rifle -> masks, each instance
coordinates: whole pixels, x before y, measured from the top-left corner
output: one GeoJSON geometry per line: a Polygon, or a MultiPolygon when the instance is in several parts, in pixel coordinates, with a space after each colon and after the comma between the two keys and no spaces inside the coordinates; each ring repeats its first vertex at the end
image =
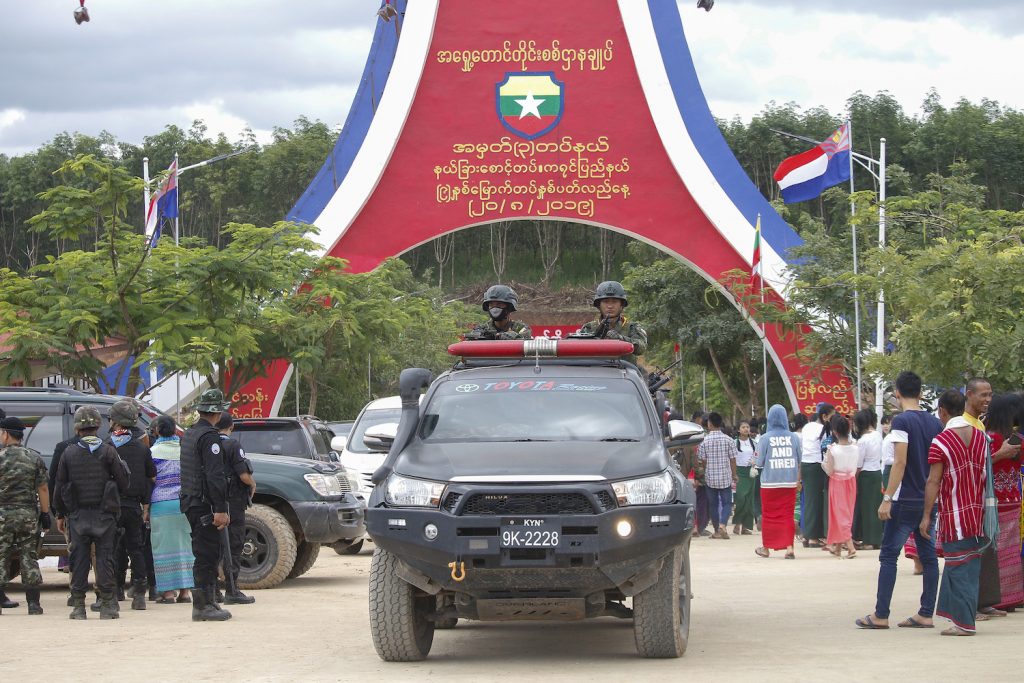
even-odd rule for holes
{"type": "Polygon", "coordinates": [[[463,336],[464,340],[469,341],[489,340],[493,340],[497,337],[491,331],[478,327],[466,332],[463,336]]]}
{"type": "Polygon", "coordinates": [[[655,393],[671,379],[667,375],[668,371],[683,362],[681,357],[663,369],[656,370],[648,376],[648,389],[653,394],[655,393]]]}

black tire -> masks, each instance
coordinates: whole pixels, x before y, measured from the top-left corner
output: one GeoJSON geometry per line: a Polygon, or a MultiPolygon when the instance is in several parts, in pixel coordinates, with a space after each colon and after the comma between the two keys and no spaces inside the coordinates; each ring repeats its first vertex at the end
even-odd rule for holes
{"type": "Polygon", "coordinates": [[[434,609],[435,597],[418,590],[397,575],[398,559],[389,552],[378,547],[374,552],[371,563],[369,587],[369,611],[371,634],[378,656],[385,661],[418,661],[426,658],[432,645],[435,624],[426,617],[434,609]]]}
{"type": "Polygon", "coordinates": [[[320,550],[320,544],[305,541],[298,544],[295,563],[287,578],[292,579],[299,577],[309,571],[315,563],[318,557],[320,550]]]}
{"type": "Polygon", "coordinates": [[[245,589],[262,589],[275,587],[288,577],[296,563],[297,541],[291,526],[283,515],[271,507],[261,504],[255,504],[246,513],[245,535],[242,555],[240,560],[239,587],[245,589]]]}
{"type": "Polygon", "coordinates": [[[338,555],[355,555],[359,553],[363,547],[364,541],[362,538],[354,542],[338,541],[331,546],[338,555]]]}
{"type": "Polygon", "coordinates": [[[640,656],[648,658],[675,658],[683,656],[687,648],[689,632],[691,591],[690,584],[689,540],[683,545],[678,547],[665,558],[656,583],[633,597],[634,631],[636,646],[640,656]]]}

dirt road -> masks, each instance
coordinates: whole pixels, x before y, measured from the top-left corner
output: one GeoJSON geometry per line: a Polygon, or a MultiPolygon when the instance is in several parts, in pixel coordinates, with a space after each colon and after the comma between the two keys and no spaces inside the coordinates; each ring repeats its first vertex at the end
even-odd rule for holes
{"type": "MultiPolygon", "coordinates": [[[[49,586],[43,595],[44,616],[29,618],[23,605],[0,616],[0,655],[4,680],[26,681],[46,673],[50,678],[71,662],[118,662],[114,675],[149,681],[201,681],[496,680],[513,674],[516,680],[658,681],[801,680],[842,677],[847,665],[853,679],[946,680],[979,676],[979,663],[986,663],[985,680],[1019,680],[1019,673],[1007,668],[1024,635],[1024,612],[981,624],[976,638],[942,638],[936,630],[859,631],[852,620],[872,610],[878,552],[860,552],[854,560],[838,560],[819,550],[798,550],[798,560],[760,559],[753,554],[758,535],[723,540],[697,539],[692,546],[695,579],[691,639],[685,658],[677,660],[643,660],[636,657],[630,622],[606,618],[589,622],[513,624],[462,622],[453,631],[437,631],[430,659],[418,664],[386,664],[377,658],[369,636],[366,599],[370,553],[344,558],[326,548],[309,574],[270,591],[255,591],[256,605],[231,607],[235,618],[224,624],[192,623],[189,605],[150,605],[146,612],[133,612],[122,602],[121,620],[101,622],[93,612],[85,623],[67,620],[66,577],[49,568],[44,573],[49,586]]],[[[902,562],[892,614],[900,619],[914,612],[921,584],[908,561],[902,562]]],[[[75,680],[113,680],[99,672],[76,674],[75,680]]],[[[23,602],[20,583],[12,584],[10,594],[23,602]]]]}

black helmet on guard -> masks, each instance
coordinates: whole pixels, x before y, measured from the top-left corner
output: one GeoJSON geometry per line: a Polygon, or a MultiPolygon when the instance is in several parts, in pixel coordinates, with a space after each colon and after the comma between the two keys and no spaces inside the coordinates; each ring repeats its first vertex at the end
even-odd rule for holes
{"type": "Polygon", "coordinates": [[[511,287],[504,285],[493,285],[486,290],[483,296],[482,303],[482,310],[487,311],[489,308],[488,303],[492,301],[502,302],[508,305],[510,311],[517,311],[518,297],[515,291],[511,287]]]}
{"type": "Polygon", "coordinates": [[[599,307],[600,301],[607,298],[616,298],[621,300],[623,307],[627,307],[628,303],[625,289],[618,281],[606,281],[599,284],[596,289],[592,304],[595,307],[599,307]]]}

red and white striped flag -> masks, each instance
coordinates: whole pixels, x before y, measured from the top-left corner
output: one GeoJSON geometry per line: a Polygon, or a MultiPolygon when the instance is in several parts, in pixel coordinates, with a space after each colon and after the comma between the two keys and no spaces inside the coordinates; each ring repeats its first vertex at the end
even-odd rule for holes
{"type": "Polygon", "coordinates": [[[750,285],[752,293],[759,293],[763,286],[763,281],[761,251],[761,217],[758,213],[755,229],[755,235],[752,260],[750,285]]]}

